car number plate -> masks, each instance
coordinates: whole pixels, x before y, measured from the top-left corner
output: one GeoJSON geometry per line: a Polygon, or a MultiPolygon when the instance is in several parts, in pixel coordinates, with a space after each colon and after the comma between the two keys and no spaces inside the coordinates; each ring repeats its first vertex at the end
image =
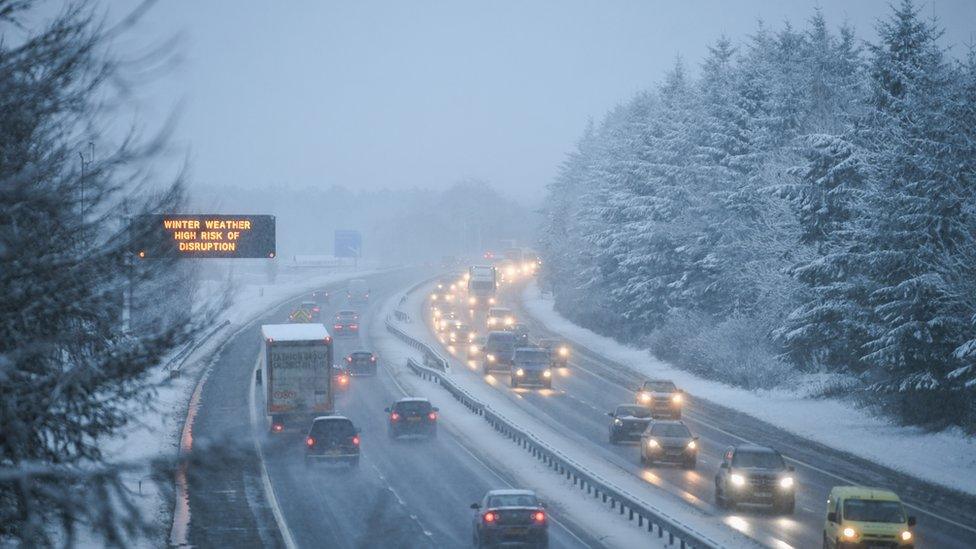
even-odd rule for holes
{"type": "Polygon", "coordinates": [[[678,456],[682,454],[682,450],[668,450],[666,455],[673,456],[678,456]]]}
{"type": "Polygon", "coordinates": [[[421,418],[419,417],[409,417],[408,416],[407,421],[412,422],[419,422],[421,418]]]}
{"type": "Polygon", "coordinates": [[[772,496],[772,492],[754,492],[754,496],[758,498],[768,498],[772,496]]]}
{"type": "Polygon", "coordinates": [[[527,533],[529,529],[522,527],[518,527],[520,528],[510,528],[507,530],[507,534],[512,535],[523,535],[527,533]]]}

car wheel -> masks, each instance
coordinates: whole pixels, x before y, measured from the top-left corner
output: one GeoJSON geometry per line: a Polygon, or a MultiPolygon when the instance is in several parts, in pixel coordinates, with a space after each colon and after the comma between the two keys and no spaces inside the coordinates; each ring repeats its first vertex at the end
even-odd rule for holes
{"type": "Polygon", "coordinates": [[[829,549],[829,547],[826,534],[823,534],[822,539],[822,548],[825,549],[829,549]]]}
{"type": "Polygon", "coordinates": [[[490,372],[488,366],[485,364],[482,369],[484,375],[488,375],[490,372]]]}
{"type": "Polygon", "coordinates": [[[608,437],[610,445],[611,444],[617,444],[617,440],[613,433],[611,432],[608,437]]]}
{"type": "Polygon", "coordinates": [[[513,388],[517,388],[518,386],[518,382],[517,380],[513,375],[510,380],[510,386],[513,388]]]}
{"type": "Polygon", "coordinates": [[[795,500],[791,500],[777,506],[776,511],[778,514],[782,514],[793,515],[795,508],[795,500]]]}
{"type": "Polygon", "coordinates": [[[647,460],[642,450],[640,457],[640,461],[641,465],[647,465],[647,460]]]}
{"type": "Polygon", "coordinates": [[[358,468],[360,459],[358,455],[350,460],[350,466],[356,468],[358,468]]]}
{"type": "Polygon", "coordinates": [[[718,507],[723,509],[727,508],[727,503],[723,494],[717,482],[716,484],[715,491],[715,502],[718,507]]]}
{"type": "Polygon", "coordinates": [[[685,462],[684,467],[684,468],[689,470],[693,470],[696,468],[696,464],[697,460],[690,460],[685,462]]]}
{"type": "Polygon", "coordinates": [[[438,438],[438,431],[436,428],[432,430],[429,437],[435,439],[438,438]]]}

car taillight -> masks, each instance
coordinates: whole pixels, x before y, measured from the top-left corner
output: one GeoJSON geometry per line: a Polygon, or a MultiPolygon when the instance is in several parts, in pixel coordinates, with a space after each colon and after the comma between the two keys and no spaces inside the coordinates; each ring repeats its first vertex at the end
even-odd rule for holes
{"type": "Polygon", "coordinates": [[[316,313],[320,312],[320,307],[313,307],[312,311],[316,313]]]}
{"type": "Polygon", "coordinates": [[[533,513],[532,517],[533,519],[536,523],[541,523],[545,522],[546,517],[544,512],[540,511],[536,511],[538,512],[533,513]]]}
{"type": "Polygon", "coordinates": [[[309,447],[313,447],[314,446],[316,442],[314,438],[310,436],[308,436],[305,441],[307,446],[309,447]]]}
{"type": "Polygon", "coordinates": [[[349,356],[347,358],[346,356],[346,361],[351,363],[352,362],[352,358],[353,357],[349,356]]]}
{"type": "Polygon", "coordinates": [[[340,324],[335,324],[333,329],[340,330],[342,329],[342,325],[340,324]]]}
{"type": "Polygon", "coordinates": [[[397,421],[400,417],[400,416],[397,412],[393,412],[390,416],[391,421],[397,421]]]}
{"type": "Polygon", "coordinates": [[[354,330],[359,328],[357,324],[351,324],[350,323],[349,328],[354,330]]]}
{"type": "Polygon", "coordinates": [[[375,356],[374,356],[369,359],[373,362],[377,362],[375,361],[377,360],[375,356]]]}
{"type": "Polygon", "coordinates": [[[282,432],[285,426],[281,423],[273,423],[272,426],[272,431],[275,432],[282,432]]]}
{"type": "Polygon", "coordinates": [[[339,383],[342,385],[348,384],[349,380],[348,376],[344,375],[341,375],[339,379],[339,383]]]}
{"type": "Polygon", "coordinates": [[[434,412],[430,412],[428,415],[428,417],[431,421],[435,421],[437,418],[437,414],[434,412]]]}
{"type": "Polygon", "coordinates": [[[352,439],[352,441],[353,445],[358,446],[359,446],[360,442],[360,438],[358,436],[354,436],[352,439]]]}
{"type": "Polygon", "coordinates": [[[494,512],[488,512],[484,514],[483,519],[485,523],[492,523],[496,521],[497,517],[494,512]]]}

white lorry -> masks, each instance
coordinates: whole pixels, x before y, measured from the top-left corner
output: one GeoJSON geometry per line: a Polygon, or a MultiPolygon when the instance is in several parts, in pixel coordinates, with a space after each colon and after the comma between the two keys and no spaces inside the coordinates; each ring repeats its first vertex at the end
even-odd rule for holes
{"type": "Polygon", "coordinates": [[[323,324],[315,323],[301,324],[276,324],[262,325],[262,366],[256,379],[261,380],[261,370],[265,373],[266,383],[265,402],[271,433],[281,433],[287,428],[305,429],[314,417],[332,412],[334,407],[332,380],[333,340],[323,324]]]}
{"type": "Polygon", "coordinates": [[[469,275],[467,284],[468,290],[468,306],[471,308],[486,309],[495,304],[496,300],[495,295],[497,288],[496,268],[492,266],[476,265],[469,268],[469,275]]]}

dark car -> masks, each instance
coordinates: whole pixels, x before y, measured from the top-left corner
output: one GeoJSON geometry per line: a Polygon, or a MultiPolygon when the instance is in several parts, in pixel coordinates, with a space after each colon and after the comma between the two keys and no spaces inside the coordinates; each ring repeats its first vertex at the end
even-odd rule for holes
{"type": "Polygon", "coordinates": [[[554,367],[567,367],[571,352],[570,347],[564,340],[556,338],[542,338],[536,344],[550,351],[552,363],[554,367]]]}
{"type": "Polygon", "coordinates": [[[364,279],[354,279],[349,282],[347,289],[347,299],[349,303],[364,303],[368,302],[370,293],[370,288],[364,279]]]}
{"type": "Polygon", "coordinates": [[[359,327],[359,315],[355,311],[347,310],[342,310],[337,312],[333,326],[335,335],[353,335],[358,333],[359,327]]]}
{"type": "Polygon", "coordinates": [[[313,301],[303,301],[300,306],[301,310],[302,309],[308,310],[311,314],[313,322],[319,322],[321,314],[321,309],[317,302],[313,301]]]}
{"type": "Polygon", "coordinates": [[[314,419],[305,440],[305,465],[310,466],[316,463],[327,462],[344,462],[358,467],[360,454],[360,441],[359,432],[348,418],[341,416],[322,416],[314,419]]]}
{"type": "Polygon", "coordinates": [[[515,336],[512,332],[498,331],[494,331],[488,333],[483,352],[484,352],[483,373],[487,375],[491,371],[496,371],[500,370],[511,371],[512,366],[512,362],[515,346],[515,336]]]}
{"type": "Polygon", "coordinates": [[[609,427],[609,443],[615,444],[621,441],[639,441],[643,432],[651,421],[651,412],[646,408],[638,405],[626,404],[620,404],[612,411],[607,414],[612,418],[609,427]]]}
{"type": "Polygon", "coordinates": [[[481,502],[472,504],[471,508],[476,511],[473,520],[473,541],[475,546],[480,548],[512,544],[528,545],[541,548],[548,548],[549,544],[548,525],[549,519],[544,507],[533,492],[529,490],[507,489],[505,490],[492,490],[486,493],[481,502]]]}
{"type": "Polygon", "coordinates": [[[684,402],[684,392],[676,387],[672,381],[666,380],[649,380],[644,382],[636,392],[636,402],[650,409],[654,418],[665,417],[675,419],[680,419],[684,402]]]}
{"type": "Polygon", "coordinates": [[[336,390],[344,390],[348,388],[351,380],[350,375],[347,369],[340,365],[333,365],[332,372],[333,385],[336,390]]]}
{"type": "Polygon", "coordinates": [[[514,388],[525,386],[536,386],[551,389],[552,385],[552,371],[548,351],[538,347],[516,347],[513,354],[512,367],[510,378],[510,385],[514,388]]]}
{"type": "Polygon", "coordinates": [[[795,479],[793,466],[787,466],[782,456],[772,448],[755,445],[730,446],[725,452],[719,471],[715,478],[715,498],[718,506],[732,509],[741,504],[770,506],[775,512],[792,514],[795,506],[795,479]]]}
{"type": "Polygon", "coordinates": [[[377,357],[373,352],[365,350],[358,350],[352,352],[345,357],[347,371],[352,375],[376,375],[377,369],[377,357]]]}
{"type": "Polygon", "coordinates": [[[323,289],[321,290],[316,290],[312,292],[312,297],[314,301],[320,304],[329,304],[331,300],[331,291],[323,289]]]}
{"type": "Polygon", "coordinates": [[[683,422],[675,420],[657,420],[651,422],[641,436],[641,463],[645,465],[652,465],[659,462],[665,462],[681,464],[685,469],[695,469],[699,450],[697,441],[698,437],[693,435],[683,422]]]}
{"type": "Polygon", "coordinates": [[[388,433],[391,438],[396,438],[402,435],[424,435],[432,438],[437,436],[437,430],[438,408],[432,406],[428,399],[422,398],[403,398],[384,410],[388,413],[388,433]]]}
{"type": "Polygon", "coordinates": [[[529,346],[529,330],[526,324],[517,322],[505,328],[507,331],[511,331],[516,337],[516,346],[529,346]]]}

